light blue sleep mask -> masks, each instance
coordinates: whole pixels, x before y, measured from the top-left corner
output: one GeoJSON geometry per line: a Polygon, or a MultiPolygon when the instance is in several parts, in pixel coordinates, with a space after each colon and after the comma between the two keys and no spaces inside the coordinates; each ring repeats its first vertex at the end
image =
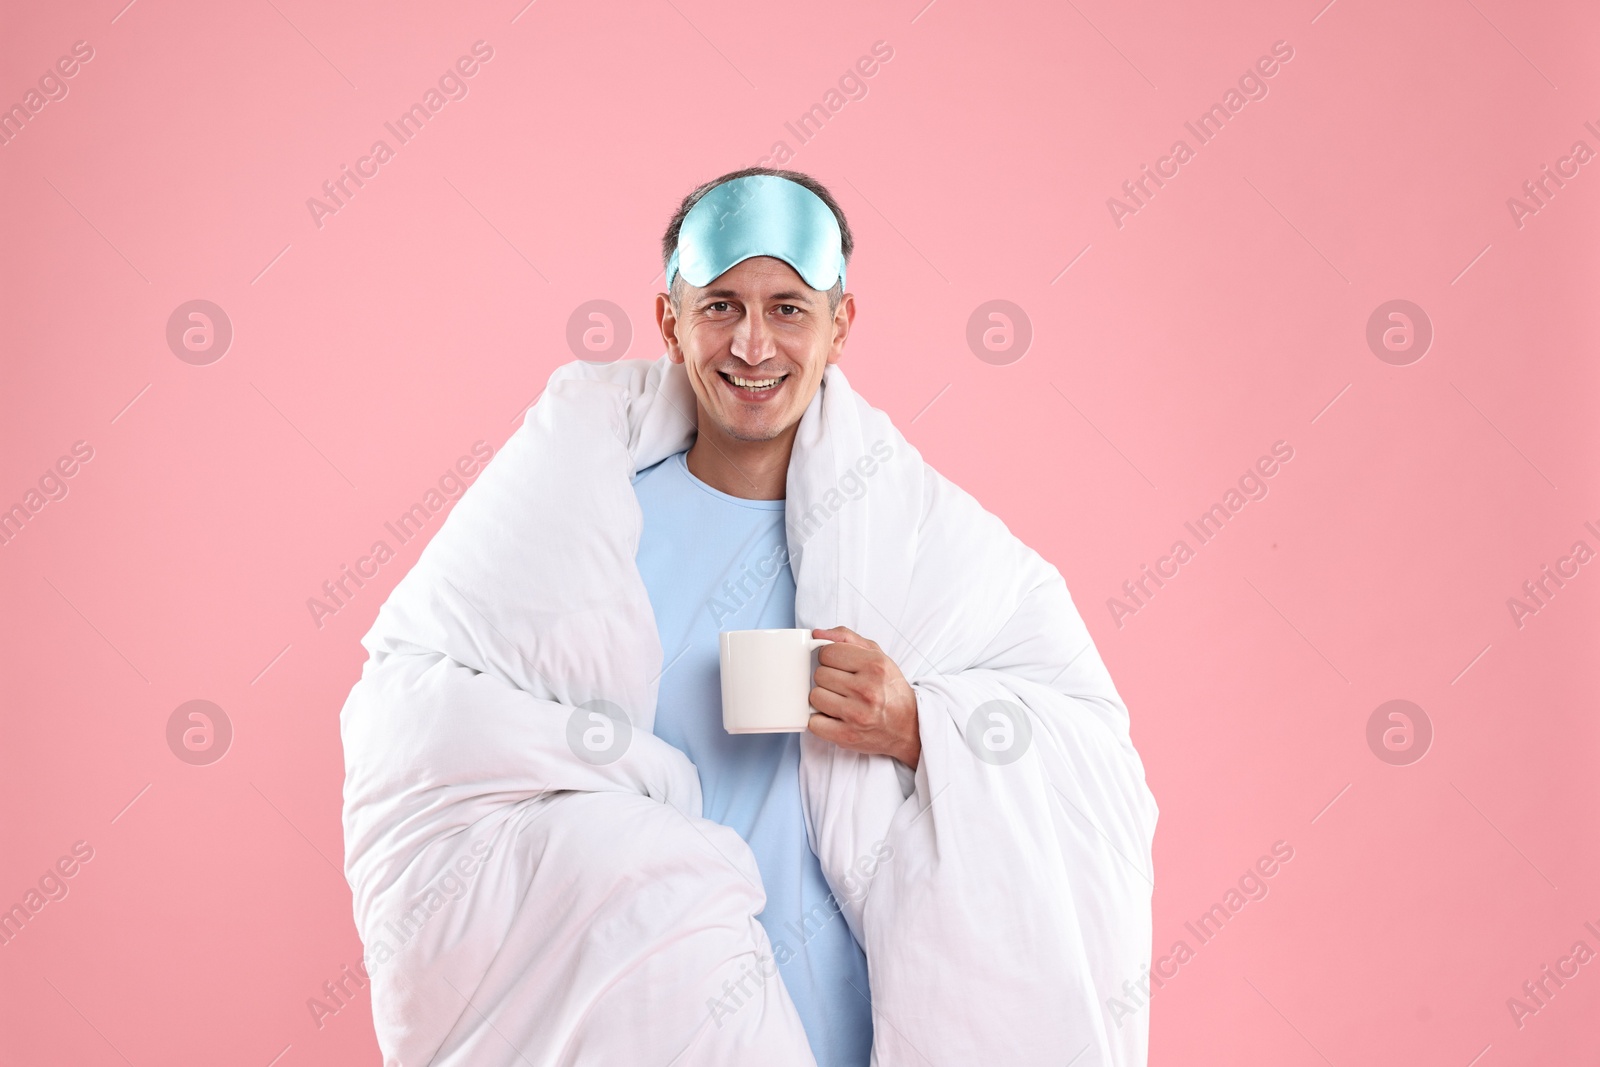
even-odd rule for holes
{"type": "Polygon", "coordinates": [[[703,287],[742,261],[759,256],[775,257],[792,266],[809,287],[824,292],[843,282],[845,270],[840,227],[834,214],[818,196],[795,181],[772,175],[751,175],[716,186],[692,206],[681,224],[677,247],[668,261],[665,278],[669,289],[676,273],[693,286],[703,287]]]}

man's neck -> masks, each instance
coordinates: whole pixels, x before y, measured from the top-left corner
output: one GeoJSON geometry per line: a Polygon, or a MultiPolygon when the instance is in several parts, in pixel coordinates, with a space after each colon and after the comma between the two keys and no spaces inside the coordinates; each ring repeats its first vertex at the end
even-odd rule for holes
{"type": "Polygon", "coordinates": [[[730,495],[747,499],[780,500],[785,498],[788,466],[797,427],[791,427],[778,437],[763,441],[747,441],[734,439],[724,434],[701,412],[699,432],[686,457],[688,468],[695,477],[713,488],[730,495]]]}

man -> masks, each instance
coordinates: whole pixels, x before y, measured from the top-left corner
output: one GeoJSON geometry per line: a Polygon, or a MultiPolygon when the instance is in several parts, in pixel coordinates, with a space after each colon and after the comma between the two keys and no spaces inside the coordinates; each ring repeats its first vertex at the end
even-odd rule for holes
{"type": "MultiPolygon", "coordinates": [[[[799,789],[800,741],[796,734],[730,735],[722,729],[717,635],[721,630],[793,628],[795,584],[787,557],[783,500],[795,434],[828,366],[840,361],[855,313],[855,297],[845,291],[842,273],[824,292],[810,286],[790,263],[771,255],[745,258],[696,286],[678,268],[680,230],[692,209],[706,232],[693,235],[702,242],[727,241],[736,217],[755,212],[757,196],[793,200],[812,212],[841,264],[848,261],[853,244],[844,214],[824,187],[806,175],[749,167],[707,183],[686,197],[662,239],[669,291],[656,297],[656,318],[671,362],[685,365],[696,399],[698,432],[693,446],[639,473],[634,483],[644,518],[638,564],[650,594],[668,667],[661,679],[654,733],[688,755],[699,771],[707,817],[737,830],[754,851],[768,899],[760,919],[773,943],[783,942],[830,893],[817,857],[807,843],[799,789]],[[770,575],[748,592],[731,581],[746,573],[770,575]]],[[[863,753],[887,755],[914,770],[920,749],[915,694],[897,666],[876,644],[843,627],[812,631],[836,642],[820,649],[810,731],[818,737],[863,753]]],[[[865,957],[842,919],[824,923],[780,969],[821,1067],[864,1067],[870,1054],[872,1030],[865,957]]]]}
{"type": "Polygon", "coordinates": [[[853,243],[841,209],[815,180],[790,172],[751,168],[708,182],[684,200],[663,241],[667,288],[655,304],[666,353],[660,360],[566,365],[390,596],[364,643],[371,655],[344,708],[346,865],[385,1066],[544,1063],[866,1065],[970,1063],[1143,1065],[1149,1014],[1127,1008],[1149,994],[1150,849],[1156,815],[1121,702],[1057,571],[923,461],[886,416],[854,393],[838,367],[856,310],[844,278],[853,243]],[[805,734],[730,735],[721,726],[717,642],[720,631],[800,627],[822,638],[805,734]]]}

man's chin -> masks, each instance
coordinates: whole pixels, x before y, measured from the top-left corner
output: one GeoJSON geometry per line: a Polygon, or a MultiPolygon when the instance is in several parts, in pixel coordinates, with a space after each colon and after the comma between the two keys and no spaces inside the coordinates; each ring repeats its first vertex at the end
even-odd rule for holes
{"type": "Polygon", "coordinates": [[[792,398],[772,398],[778,403],[740,403],[719,392],[713,392],[710,405],[704,395],[697,395],[700,421],[702,425],[708,421],[715,424],[720,434],[729,440],[750,443],[769,441],[783,436],[797,425],[805,409],[791,410],[792,398]]]}
{"type": "Polygon", "coordinates": [[[736,405],[733,411],[710,409],[702,401],[699,406],[699,418],[702,426],[708,421],[715,424],[719,433],[727,439],[742,442],[755,443],[772,440],[781,436],[798,420],[798,414],[791,418],[788,413],[764,408],[753,411],[738,410],[736,405]]]}
{"type": "Polygon", "coordinates": [[[725,437],[733,440],[752,443],[768,441],[778,437],[784,432],[785,427],[763,420],[758,423],[741,423],[731,425],[725,422],[718,421],[719,428],[725,437]]]}

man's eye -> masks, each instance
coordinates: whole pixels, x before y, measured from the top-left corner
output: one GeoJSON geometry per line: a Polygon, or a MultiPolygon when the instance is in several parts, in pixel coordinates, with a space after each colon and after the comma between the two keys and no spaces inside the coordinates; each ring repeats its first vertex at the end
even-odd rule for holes
{"type": "Polygon", "coordinates": [[[778,310],[782,313],[787,314],[792,313],[796,314],[800,313],[801,309],[793,305],[779,305],[778,310]]]}
{"type": "Polygon", "coordinates": [[[727,301],[716,301],[707,306],[707,310],[715,312],[729,310],[731,306],[727,301]]]}

